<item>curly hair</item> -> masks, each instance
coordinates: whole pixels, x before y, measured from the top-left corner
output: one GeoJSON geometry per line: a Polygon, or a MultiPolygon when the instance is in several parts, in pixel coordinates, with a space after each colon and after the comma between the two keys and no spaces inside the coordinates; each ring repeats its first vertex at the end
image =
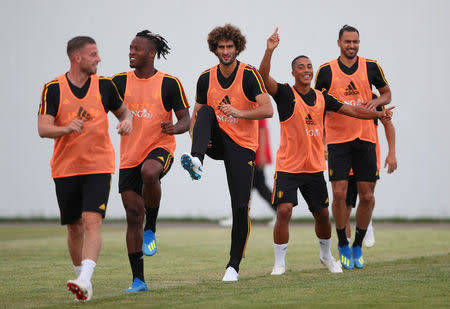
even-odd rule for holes
{"type": "Polygon", "coordinates": [[[246,44],[246,40],[245,36],[241,33],[240,29],[230,24],[226,24],[225,26],[221,27],[219,26],[213,29],[208,35],[207,41],[211,52],[216,53],[217,47],[220,40],[232,40],[236,48],[236,55],[239,55],[245,48],[246,44]]]}

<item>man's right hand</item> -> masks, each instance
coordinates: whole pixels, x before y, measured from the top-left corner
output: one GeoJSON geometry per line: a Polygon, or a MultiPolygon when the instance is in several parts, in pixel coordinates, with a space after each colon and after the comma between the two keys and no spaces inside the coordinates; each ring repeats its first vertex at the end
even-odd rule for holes
{"type": "Polygon", "coordinates": [[[275,32],[268,38],[267,43],[267,49],[272,51],[278,46],[279,42],[278,26],[275,30],[275,32]]]}
{"type": "Polygon", "coordinates": [[[82,133],[82,130],[84,126],[84,121],[86,120],[76,118],[72,120],[72,121],[66,128],[66,134],[68,134],[74,131],[80,134],[82,133]]]}

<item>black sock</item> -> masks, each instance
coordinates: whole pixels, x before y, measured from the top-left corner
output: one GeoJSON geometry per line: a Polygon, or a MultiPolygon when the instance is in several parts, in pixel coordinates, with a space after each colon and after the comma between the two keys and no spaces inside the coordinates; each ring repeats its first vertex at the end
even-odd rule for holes
{"type": "Polygon", "coordinates": [[[357,226],[356,228],[355,237],[354,241],[353,246],[362,246],[362,242],[365,236],[367,230],[359,229],[357,226]]]}
{"type": "Polygon", "coordinates": [[[145,209],[146,215],[146,223],[144,229],[144,231],[151,229],[153,233],[156,233],[156,220],[158,215],[159,207],[155,208],[148,208],[146,205],[145,209]]]}
{"type": "Polygon", "coordinates": [[[336,228],[337,233],[338,237],[338,246],[341,247],[349,244],[349,243],[346,236],[346,229],[345,227],[342,229],[338,229],[336,228]]]}
{"type": "Polygon", "coordinates": [[[145,282],[144,277],[143,253],[142,251],[141,251],[138,252],[129,254],[128,255],[130,264],[132,271],[133,279],[138,277],[141,281],[145,282]]]}

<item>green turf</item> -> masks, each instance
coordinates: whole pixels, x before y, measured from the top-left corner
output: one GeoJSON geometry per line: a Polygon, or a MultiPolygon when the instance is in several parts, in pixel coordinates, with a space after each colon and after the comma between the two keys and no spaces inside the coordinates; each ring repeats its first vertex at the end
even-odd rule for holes
{"type": "MultiPolygon", "coordinates": [[[[286,259],[287,271],[284,276],[274,277],[269,275],[273,264],[272,230],[262,225],[253,227],[247,249],[247,257],[242,261],[239,281],[235,283],[221,283],[228,257],[230,240],[230,230],[206,224],[160,224],[157,234],[158,252],[154,257],[145,257],[145,274],[151,292],[128,295],[121,292],[131,284],[131,274],[126,253],[124,224],[105,225],[103,232],[103,247],[93,279],[94,296],[91,302],[84,304],[74,304],[72,295],[65,291],[65,281],[75,278],[66,247],[66,230],[56,224],[37,224],[27,223],[18,225],[0,224],[0,308],[33,308],[37,307],[66,308],[78,307],[121,308],[279,308],[448,308],[450,303],[450,230],[448,225],[379,224],[376,228],[376,243],[374,248],[364,250],[367,266],[362,270],[346,271],[342,274],[330,274],[318,261],[318,244],[311,224],[291,225],[291,237],[286,259]]],[[[335,237],[333,235],[333,255],[337,254],[335,237]]]]}

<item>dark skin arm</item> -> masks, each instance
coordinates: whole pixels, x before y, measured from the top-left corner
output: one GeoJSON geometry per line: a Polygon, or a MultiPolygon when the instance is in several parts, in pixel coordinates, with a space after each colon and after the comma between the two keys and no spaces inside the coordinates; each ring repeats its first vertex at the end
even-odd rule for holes
{"type": "Polygon", "coordinates": [[[181,134],[189,130],[190,124],[190,119],[189,110],[187,109],[182,109],[180,110],[175,112],[178,121],[175,125],[171,122],[161,122],[161,124],[162,132],[169,135],[180,134],[181,134]]]}

